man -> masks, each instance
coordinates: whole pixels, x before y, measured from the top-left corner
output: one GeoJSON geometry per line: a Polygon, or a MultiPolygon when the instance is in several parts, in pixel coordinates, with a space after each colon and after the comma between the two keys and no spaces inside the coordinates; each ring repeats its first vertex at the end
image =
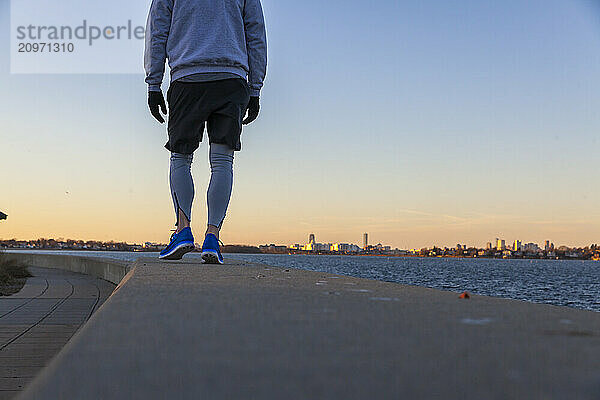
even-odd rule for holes
{"type": "Polygon", "coordinates": [[[219,234],[227,209],[232,189],[234,152],[241,149],[240,137],[243,124],[248,124],[257,118],[259,111],[259,96],[266,73],[267,49],[264,19],[260,0],[152,0],[147,23],[145,57],[146,81],[149,87],[148,102],[151,113],[161,123],[165,122],[161,114],[167,114],[161,86],[167,58],[171,73],[171,83],[167,93],[167,102],[169,107],[168,140],[165,146],[170,152],[170,185],[176,217],[176,229],[169,244],[160,254],[160,259],[179,259],[186,253],[194,249],[194,240],[190,227],[194,186],[191,174],[191,165],[194,152],[202,141],[205,123],[208,131],[211,176],[207,194],[208,218],[202,252],[203,262],[223,264],[223,259],[219,246],[219,234]]]}

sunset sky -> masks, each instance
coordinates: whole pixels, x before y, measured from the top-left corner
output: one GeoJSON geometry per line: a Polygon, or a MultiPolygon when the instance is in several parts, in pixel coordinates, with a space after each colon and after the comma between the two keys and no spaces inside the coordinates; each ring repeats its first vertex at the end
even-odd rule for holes
{"type": "MultiPolygon", "coordinates": [[[[402,248],[464,244],[482,246],[495,238],[582,246],[600,242],[600,5],[592,0],[472,0],[453,2],[438,0],[382,0],[371,3],[356,0],[294,1],[263,0],[269,48],[269,61],[259,119],[244,129],[241,152],[236,153],[234,192],[221,237],[225,243],[305,243],[312,232],[320,242],[361,243],[362,232],[369,232],[370,241],[402,248]]],[[[168,185],[168,159],[165,126],[156,123],[147,110],[141,58],[139,74],[10,74],[10,9],[8,0],[0,0],[0,121],[0,208],[9,218],[0,222],[0,239],[72,238],[135,242],[168,241],[174,220],[168,185]]],[[[206,222],[205,191],[209,176],[206,144],[196,152],[193,172],[197,190],[191,224],[199,242],[206,222]]]]}

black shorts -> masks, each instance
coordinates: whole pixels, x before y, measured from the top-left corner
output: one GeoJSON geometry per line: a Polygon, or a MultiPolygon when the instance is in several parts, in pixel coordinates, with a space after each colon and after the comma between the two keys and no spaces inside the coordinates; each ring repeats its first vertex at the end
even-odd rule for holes
{"type": "Polygon", "coordinates": [[[226,144],[235,151],[241,150],[241,143],[242,121],[249,101],[250,91],[247,81],[241,78],[233,78],[224,80],[201,82],[173,82],[170,86],[167,93],[167,99],[169,111],[168,126],[168,140],[165,147],[172,152],[187,154],[191,154],[198,148],[203,136],[205,123],[206,123],[210,143],[226,144]]]}

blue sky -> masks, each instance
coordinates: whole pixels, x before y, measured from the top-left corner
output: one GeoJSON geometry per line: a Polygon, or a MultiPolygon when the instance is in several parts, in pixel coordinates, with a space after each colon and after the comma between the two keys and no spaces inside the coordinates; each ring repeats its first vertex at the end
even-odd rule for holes
{"type": "MultiPolygon", "coordinates": [[[[268,76],[261,97],[262,115],[243,131],[243,150],[236,155],[235,190],[222,237],[227,243],[295,243],[305,241],[311,231],[322,241],[360,243],[364,231],[375,241],[403,248],[464,243],[481,246],[495,237],[540,242],[547,238],[558,244],[583,245],[600,241],[598,145],[600,93],[600,8],[592,1],[463,1],[458,4],[442,1],[328,1],[283,2],[263,0],[269,44],[268,76]]],[[[0,199],[11,218],[0,226],[0,238],[74,237],[136,241],[167,241],[173,219],[167,185],[168,153],[163,148],[166,130],[152,120],[146,108],[146,89],[142,75],[81,74],[75,75],[9,75],[9,8],[6,0],[0,4],[0,51],[7,55],[0,60],[2,137],[0,181],[7,183],[0,199]]],[[[199,233],[205,222],[204,190],[208,176],[205,145],[197,152],[194,173],[198,191],[193,213],[193,227],[199,233]]]]}

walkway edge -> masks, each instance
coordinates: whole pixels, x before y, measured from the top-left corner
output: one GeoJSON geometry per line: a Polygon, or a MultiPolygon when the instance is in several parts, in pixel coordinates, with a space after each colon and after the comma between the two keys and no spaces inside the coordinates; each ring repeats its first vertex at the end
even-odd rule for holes
{"type": "MultiPolygon", "coordinates": [[[[81,341],[85,339],[89,331],[94,329],[94,321],[103,310],[104,306],[111,302],[114,296],[129,280],[135,273],[136,267],[142,260],[135,261],[128,264],[118,260],[69,256],[64,257],[76,259],[70,262],[60,263],[64,267],[56,266],[60,261],[56,259],[57,255],[50,255],[51,259],[47,259],[35,257],[33,259],[21,260],[40,267],[40,262],[48,262],[48,268],[66,269],[77,272],[94,275],[118,285],[103,304],[73,336],[52,360],[25,388],[16,399],[27,398],[41,399],[45,398],[44,389],[58,372],[63,370],[67,364],[63,360],[67,354],[77,352],[81,341]]],[[[70,398],[71,393],[66,392],[61,394],[60,398],[70,398]]]]}

